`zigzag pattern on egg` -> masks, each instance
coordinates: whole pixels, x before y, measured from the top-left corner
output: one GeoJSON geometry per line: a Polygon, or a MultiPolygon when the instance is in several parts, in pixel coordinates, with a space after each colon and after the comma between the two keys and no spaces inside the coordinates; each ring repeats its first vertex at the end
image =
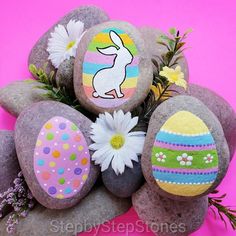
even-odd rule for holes
{"type": "Polygon", "coordinates": [[[200,118],[193,114],[187,111],[179,111],[170,117],[164,124],[156,135],[154,144],[152,150],[152,171],[158,185],[165,191],[172,194],[180,196],[196,196],[202,194],[208,189],[209,189],[216,179],[218,172],[218,157],[215,142],[208,128],[200,118]]]}

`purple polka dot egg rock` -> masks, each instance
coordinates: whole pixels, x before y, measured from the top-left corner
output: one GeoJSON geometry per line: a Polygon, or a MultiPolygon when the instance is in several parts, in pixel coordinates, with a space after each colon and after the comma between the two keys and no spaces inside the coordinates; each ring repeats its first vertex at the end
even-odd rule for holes
{"type": "Polygon", "coordinates": [[[110,21],[95,26],[89,29],[82,38],[78,46],[77,51],[74,68],[74,83],[75,93],[77,97],[86,108],[97,114],[105,111],[112,112],[121,109],[125,111],[129,111],[133,109],[143,102],[149,92],[153,77],[152,64],[150,56],[148,56],[147,49],[141,34],[136,28],[127,22],[115,21],[110,21]]]}
{"type": "Polygon", "coordinates": [[[37,103],[32,107],[23,111],[17,120],[16,125],[15,139],[16,145],[16,149],[20,165],[27,183],[37,201],[48,208],[55,209],[62,209],[71,207],[78,203],[82,198],[86,196],[94,184],[99,174],[98,168],[94,166],[91,160],[91,154],[88,147],[91,142],[89,136],[91,121],[79,112],[64,104],[57,102],[48,101],[37,103]]]}
{"type": "Polygon", "coordinates": [[[188,96],[178,96],[165,102],[155,110],[151,118],[148,130],[142,158],[142,168],[146,179],[149,184],[161,194],[167,197],[173,198],[178,200],[192,198],[197,198],[207,194],[214,190],[221,181],[226,173],[229,162],[229,151],[227,143],[224,136],[223,130],[219,122],[213,113],[202,103],[198,99],[188,96]]]}

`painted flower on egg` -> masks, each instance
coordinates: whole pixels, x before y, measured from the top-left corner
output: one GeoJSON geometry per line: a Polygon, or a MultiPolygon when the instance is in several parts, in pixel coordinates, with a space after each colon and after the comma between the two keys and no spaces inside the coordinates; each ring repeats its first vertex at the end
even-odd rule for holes
{"type": "Polygon", "coordinates": [[[170,117],[164,124],[156,135],[151,158],[153,175],[160,188],[171,194],[181,196],[197,196],[207,191],[212,185],[217,178],[218,170],[218,157],[215,142],[208,128],[200,118],[193,114],[187,111],[179,111],[170,117]]]}
{"type": "Polygon", "coordinates": [[[39,133],[34,153],[34,168],[35,174],[40,185],[49,196],[59,199],[69,198],[75,195],[80,191],[88,177],[90,169],[90,156],[85,138],[77,126],[70,121],[62,117],[53,117],[44,125],[39,133]]]}

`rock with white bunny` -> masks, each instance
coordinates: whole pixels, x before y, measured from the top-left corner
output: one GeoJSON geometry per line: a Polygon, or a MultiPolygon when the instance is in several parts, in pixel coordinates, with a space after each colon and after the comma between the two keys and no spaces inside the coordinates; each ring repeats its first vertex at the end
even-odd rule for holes
{"type": "Polygon", "coordinates": [[[78,47],[74,68],[74,83],[75,93],[78,99],[83,106],[96,114],[106,111],[111,112],[115,110],[121,109],[125,111],[129,111],[133,109],[143,102],[147,95],[152,81],[152,64],[147,52],[144,41],[139,31],[129,23],[117,21],[111,21],[95,26],[87,31],[83,37],[78,47]]]}

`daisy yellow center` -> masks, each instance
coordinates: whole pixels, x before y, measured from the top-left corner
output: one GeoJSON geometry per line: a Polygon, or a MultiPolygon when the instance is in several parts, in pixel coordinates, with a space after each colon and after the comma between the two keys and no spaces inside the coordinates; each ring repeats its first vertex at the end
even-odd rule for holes
{"type": "Polygon", "coordinates": [[[121,149],[119,148],[123,147],[124,143],[125,143],[125,139],[123,135],[119,134],[115,134],[117,135],[113,135],[110,141],[111,146],[113,147],[111,148],[117,149],[121,149]]]}
{"type": "Polygon", "coordinates": [[[70,41],[67,45],[66,50],[68,50],[72,48],[75,44],[75,41],[70,41]]]}

